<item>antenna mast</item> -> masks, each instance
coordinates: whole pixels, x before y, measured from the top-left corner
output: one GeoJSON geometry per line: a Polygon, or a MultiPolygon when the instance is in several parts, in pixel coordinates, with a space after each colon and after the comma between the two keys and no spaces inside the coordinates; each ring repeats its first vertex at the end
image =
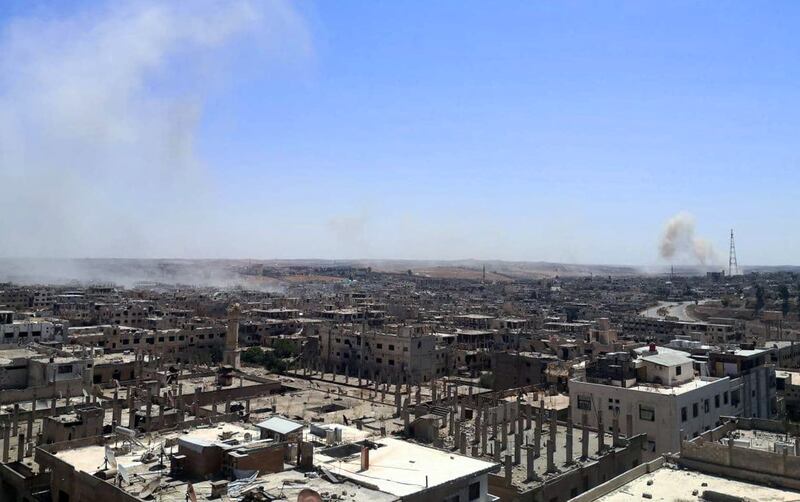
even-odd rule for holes
{"type": "Polygon", "coordinates": [[[739,271],[737,259],[736,254],[734,238],[734,232],[731,228],[730,241],[729,264],[728,272],[728,276],[739,275],[739,271]]]}

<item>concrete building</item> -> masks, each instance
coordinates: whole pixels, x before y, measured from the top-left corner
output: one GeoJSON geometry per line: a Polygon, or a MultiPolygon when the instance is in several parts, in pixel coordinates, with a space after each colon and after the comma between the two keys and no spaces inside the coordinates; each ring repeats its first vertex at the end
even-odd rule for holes
{"type": "Polygon", "coordinates": [[[731,382],[731,401],[735,409],[732,414],[736,416],[764,418],[773,418],[778,412],[776,389],[775,371],[770,362],[768,349],[738,349],[729,351],[713,351],[708,354],[708,361],[709,375],[713,377],[729,377],[731,382]]]}
{"type": "Polygon", "coordinates": [[[696,377],[693,370],[693,360],[681,352],[651,345],[636,358],[631,358],[629,354],[610,355],[600,364],[589,365],[584,379],[572,379],[569,384],[570,399],[573,416],[585,416],[590,426],[612,431],[615,420],[627,435],[647,434],[645,459],[652,459],[665,452],[679,451],[681,440],[694,437],[721,424],[721,417],[733,414],[736,409],[731,400],[731,382],[729,378],[696,377]]]}
{"type": "Polygon", "coordinates": [[[524,386],[546,384],[547,380],[546,371],[550,363],[558,362],[558,358],[554,355],[531,352],[499,352],[492,355],[492,372],[494,376],[494,390],[515,388],[524,386]]]}
{"type": "Polygon", "coordinates": [[[407,327],[401,327],[397,333],[380,332],[376,333],[368,332],[362,348],[362,337],[360,332],[341,330],[331,330],[323,334],[320,339],[321,358],[324,365],[332,371],[342,374],[347,373],[357,376],[359,366],[362,371],[362,376],[384,380],[417,383],[426,382],[448,375],[456,364],[450,348],[439,345],[437,336],[407,327]]]}
{"type": "Polygon", "coordinates": [[[17,345],[35,342],[47,342],[55,340],[58,331],[56,325],[52,322],[37,319],[17,320],[13,320],[14,312],[10,311],[0,310],[0,345],[8,345],[13,344],[17,345]]]}

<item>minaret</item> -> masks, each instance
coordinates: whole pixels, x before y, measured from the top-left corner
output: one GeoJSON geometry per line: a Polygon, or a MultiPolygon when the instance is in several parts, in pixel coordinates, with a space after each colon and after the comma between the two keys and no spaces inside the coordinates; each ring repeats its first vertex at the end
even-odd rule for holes
{"type": "Polygon", "coordinates": [[[223,355],[223,364],[227,366],[231,366],[236,369],[240,369],[240,362],[241,352],[238,346],[239,321],[241,310],[239,303],[235,303],[228,308],[228,321],[224,352],[223,355]]]}

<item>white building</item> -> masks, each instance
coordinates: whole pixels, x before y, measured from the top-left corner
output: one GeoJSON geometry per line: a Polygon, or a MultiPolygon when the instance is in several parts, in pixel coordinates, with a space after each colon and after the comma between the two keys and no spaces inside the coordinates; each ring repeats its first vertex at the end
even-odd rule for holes
{"type": "Polygon", "coordinates": [[[621,434],[627,435],[648,434],[648,450],[644,457],[650,459],[666,452],[678,452],[681,439],[691,439],[722,423],[720,417],[734,415],[736,411],[730,395],[731,383],[728,377],[721,378],[699,377],[694,374],[693,361],[684,353],[660,347],[643,348],[638,358],[629,361],[624,358],[596,371],[588,370],[585,380],[574,379],[569,382],[572,417],[580,423],[585,413],[589,427],[597,427],[601,413],[605,432],[612,432],[614,416],[618,417],[621,434]]]}
{"type": "Polygon", "coordinates": [[[49,321],[35,320],[31,319],[22,321],[17,321],[13,320],[13,312],[9,311],[0,311],[0,345],[16,344],[34,342],[53,341],[55,337],[55,324],[49,321]]]}

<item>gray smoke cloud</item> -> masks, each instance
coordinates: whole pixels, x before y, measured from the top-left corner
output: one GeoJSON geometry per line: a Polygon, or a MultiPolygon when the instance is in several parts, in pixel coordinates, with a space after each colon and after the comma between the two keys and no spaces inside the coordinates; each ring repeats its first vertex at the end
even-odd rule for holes
{"type": "Polygon", "coordinates": [[[707,240],[695,235],[695,219],[690,213],[684,211],[672,216],[667,222],[659,246],[660,256],[666,260],[688,258],[698,264],[703,265],[712,264],[719,261],[711,243],[707,240]]]}
{"type": "MultiPolygon", "coordinates": [[[[308,32],[290,3],[282,1],[190,1],[123,0],[104,3],[89,3],[68,13],[35,11],[0,24],[0,184],[4,189],[0,204],[0,257],[203,257],[242,253],[242,249],[229,249],[233,242],[244,246],[247,222],[237,225],[226,220],[217,204],[212,175],[198,153],[196,132],[209,94],[234,76],[225,70],[233,47],[247,47],[249,56],[280,57],[293,50],[308,50],[308,32]],[[226,229],[225,238],[208,229],[226,229]]],[[[248,60],[249,68],[261,67],[262,60],[248,60]]]]}

